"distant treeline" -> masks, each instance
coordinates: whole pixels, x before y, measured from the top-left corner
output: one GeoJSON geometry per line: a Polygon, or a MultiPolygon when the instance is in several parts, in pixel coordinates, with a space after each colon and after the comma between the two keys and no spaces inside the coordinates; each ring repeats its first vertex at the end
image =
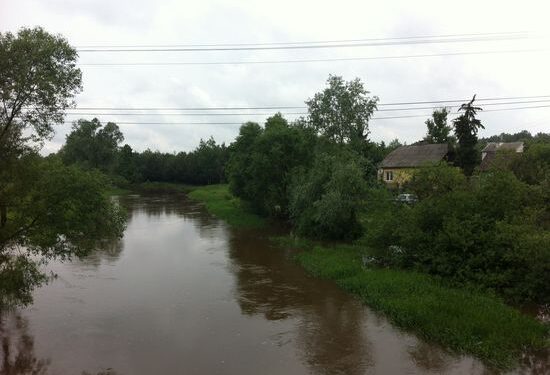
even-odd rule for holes
{"type": "Polygon", "coordinates": [[[130,145],[118,146],[125,139],[118,126],[112,122],[102,125],[98,119],[89,120],[79,120],[73,126],[71,133],[67,136],[66,143],[58,153],[65,164],[75,164],[87,169],[97,169],[109,175],[116,185],[124,187],[129,184],[149,181],[153,182],[169,182],[200,185],[221,183],[225,181],[225,168],[229,155],[229,151],[225,144],[218,145],[212,137],[206,141],[201,140],[197,148],[191,152],[167,153],[148,150],[141,152],[133,151],[130,145]]]}

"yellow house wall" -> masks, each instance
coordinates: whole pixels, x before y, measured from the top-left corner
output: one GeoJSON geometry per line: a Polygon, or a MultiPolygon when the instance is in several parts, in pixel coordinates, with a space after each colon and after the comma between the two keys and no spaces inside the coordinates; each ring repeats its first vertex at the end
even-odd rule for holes
{"type": "Polygon", "coordinates": [[[381,179],[386,183],[390,185],[397,185],[399,186],[409,181],[412,177],[413,173],[415,169],[413,168],[399,168],[395,169],[389,168],[382,168],[379,173],[381,179]],[[393,181],[386,181],[385,176],[388,171],[393,172],[393,181]]]}

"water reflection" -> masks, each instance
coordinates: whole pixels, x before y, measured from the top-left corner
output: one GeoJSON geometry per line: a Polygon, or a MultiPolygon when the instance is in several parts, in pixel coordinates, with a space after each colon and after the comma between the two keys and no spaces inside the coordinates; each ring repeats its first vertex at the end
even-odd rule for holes
{"type": "Polygon", "coordinates": [[[232,261],[232,268],[237,280],[237,299],[243,313],[251,315],[260,314],[269,320],[298,319],[294,334],[295,345],[301,347],[300,354],[314,373],[325,374],[363,374],[367,365],[371,362],[368,339],[361,328],[365,311],[356,301],[344,295],[331,284],[305,277],[303,270],[282,254],[280,249],[272,247],[267,238],[269,234],[247,231],[234,231],[230,239],[230,257],[232,261]]]}
{"type": "Polygon", "coordinates": [[[0,375],[39,375],[46,374],[51,360],[37,358],[34,349],[34,338],[28,333],[28,320],[22,317],[18,314],[6,314],[4,313],[0,321],[0,335],[1,339],[0,364],[0,375]]]}

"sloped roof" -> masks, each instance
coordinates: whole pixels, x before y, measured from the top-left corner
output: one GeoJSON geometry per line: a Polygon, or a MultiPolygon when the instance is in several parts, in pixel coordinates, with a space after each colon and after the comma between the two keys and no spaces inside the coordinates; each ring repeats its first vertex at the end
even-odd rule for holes
{"type": "Polygon", "coordinates": [[[514,153],[521,153],[523,148],[523,142],[518,142],[498,143],[492,142],[487,144],[487,145],[482,151],[484,154],[480,166],[480,170],[485,171],[489,170],[493,167],[498,155],[502,158],[512,160],[514,153]]]}
{"type": "Polygon", "coordinates": [[[496,151],[505,150],[515,151],[523,147],[523,142],[511,142],[501,143],[493,142],[489,142],[482,151],[483,152],[492,152],[496,151]]]}
{"type": "Polygon", "coordinates": [[[384,159],[380,165],[381,168],[395,168],[418,167],[424,164],[438,162],[444,159],[447,154],[449,149],[447,144],[427,144],[425,145],[420,145],[402,146],[393,151],[384,159]]]}

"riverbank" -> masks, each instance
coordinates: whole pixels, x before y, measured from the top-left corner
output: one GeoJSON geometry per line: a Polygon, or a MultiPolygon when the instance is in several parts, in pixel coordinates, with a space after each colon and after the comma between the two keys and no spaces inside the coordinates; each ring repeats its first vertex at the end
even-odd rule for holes
{"type": "Polygon", "coordinates": [[[131,184],[123,188],[115,186],[113,186],[106,191],[106,195],[124,195],[136,193],[147,194],[175,193],[187,193],[196,188],[190,185],[173,183],[163,182],[142,182],[144,183],[131,184]]]}
{"type": "Polygon", "coordinates": [[[227,185],[212,185],[200,187],[195,187],[187,194],[190,198],[204,203],[208,211],[217,217],[225,221],[230,225],[242,228],[258,228],[266,225],[266,219],[252,213],[247,209],[246,204],[239,199],[231,195],[227,185]]]}
{"type": "Polygon", "coordinates": [[[372,308],[385,314],[396,326],[415,333],[427,341],[437,343],[458,353],[472,354],[494,368],[509,369],[518,365],[527,348],[534,351],[548,348],[548,328],[534,319],[505,304],[497,298],[489,295],[460,288],[448,287],[432,277],[420,273],[363,266],[363,256],[368,256],[361,247],[346,245],[337,245],[329,247],[308,244],[301,241],[294,247],[291,241],[286,241],[289,247],[302,249],[296,256],[296,260],[309,272],[317,277],[332,280],[344,289],[356,295],[366,304],[372,308]]]}
{"type": "MultiPolygon", "coordinates": [[[[344,289],[354,294],[372,308],[383,313],[397,326],[418,335],[427,341],[440,344],[458,353],[471,354],[493,367],[501,369],[510,369],[518,365],[525,352],[549,348],[549,327],[505,304],[494,296],[459,288],[452,288],[427,275],[399,270],[363,267],[362,256],[367,255],[361,246],[341,244],[324,247],[308,241],[285,239],[279,241],[281,245],[298,250],[295,260],[314,276],[331,280],[344,289]]],[[[196,188],[188,195],[193,199],[204,202],[209,211],[234,226],[265,225],[266,220],[246,211],[246,206],[230,194],[226,184],[196,188]]]]}

